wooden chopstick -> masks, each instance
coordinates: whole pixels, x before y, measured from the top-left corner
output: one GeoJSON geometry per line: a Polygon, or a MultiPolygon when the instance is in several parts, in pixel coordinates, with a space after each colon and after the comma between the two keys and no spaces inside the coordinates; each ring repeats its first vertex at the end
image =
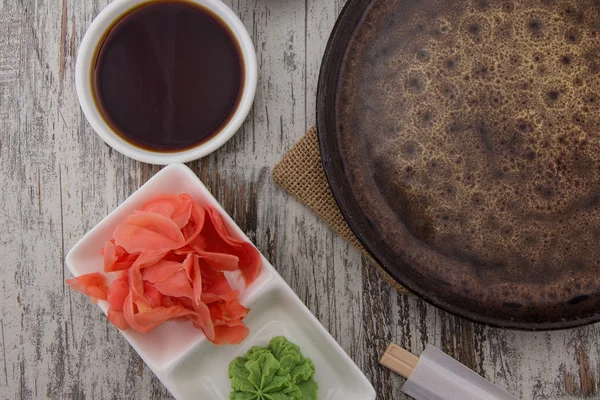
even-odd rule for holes
{"type": "Polygon", "coordinates": [[[390,344],[380,360],[380,364],[397,373],[407,379],[411,374],[419,359],[420,358],[406,350],[394,344],[390,344]]]}

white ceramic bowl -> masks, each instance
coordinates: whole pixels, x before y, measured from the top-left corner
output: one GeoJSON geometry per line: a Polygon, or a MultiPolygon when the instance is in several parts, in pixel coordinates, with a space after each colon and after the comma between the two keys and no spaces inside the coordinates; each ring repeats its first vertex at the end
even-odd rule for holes
{"type": "Polygon", "coordinates": [[[94,101],[91,78],[91,72],[97,49],[100,42],[111,25],[130,10],[143,3],[148,3],[148,0],[115,0],[100,12],[88,29],[79,48],[76,65],[76,86],[78,98],[82,109],[88,121],[97,134],[110,146],[119,152],[131,158],[147,163],[163,165],[179,162],[188,162],[202,157],[216,150],[229,140],[240,128],[251,108],[255,95],[257,83],[257,70],[256,55],[253,43],[243,24],[236,14],[220,0],[186,0],[192,3],[198,4],[212,11],[230,28],[238,42],[242,53],[245,77],[241,100],[237,108],[227,124],[212,138],[192,148],[176,152],[162,153],[137,147],[120,137],[104,120],[94,101]]]}
{"type": "MultiPolygon", "coordinates": [[[[182,400],[224,400],[229,398],[230,384],[227,373],[228,363],[236,357],[244,355],[252,345],[266,346],[273,336],[283,335],[300,346],[304,355],[312,359],[316,367],[315,379],[319,385],[319,400],[375,400],[375,391],[364,375],[339,345],[302,302],[263,255],[260,275],[247,289],[236,276],[227,276],[233,287],[240,290],[240,302],[251,310],[244,321],[250,330],[249,336],[239,345],[216,346],[206,339],[201,331],[193,327],[190,322],[168,321],[146,335],[130,330],[120,331],[175,398],[182,400]]],[[[103,257],[98,253],[105,241],[110,239],[115,228],[125,218],[150,198],[160,193],[188,193],[196,201],[205,206],[210,206],[219,211],[229,232],[238,240],[250,241],[247,237],[226,213],[194,173],[183,164],[174,164],[164,168],[113,211],[81,239],[69,252],[66,258],[66,264],[74,276],[95,272],[103,272],[103,257]]],[[[99,301],[98,305],[106,313],[108,308],[106,301],[99,301]]],[[[90,365],[83,368],[98,368],[90,365]]]]}

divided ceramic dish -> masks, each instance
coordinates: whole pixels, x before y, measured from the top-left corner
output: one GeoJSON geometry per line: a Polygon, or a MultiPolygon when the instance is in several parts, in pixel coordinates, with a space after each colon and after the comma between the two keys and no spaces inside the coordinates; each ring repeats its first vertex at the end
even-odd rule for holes
{"type": "MultiPolygon", "coordinates": [[[[283,335],[300,346],[304,355],[313,359],[316,370],[315,379],[319,385],[319,399],[370,400],[375,398],[375,391],[365,376],[262,255],[262,266],[260,274],[253,284],[244,289],[239,277],[234,274],[228,277],[232,286],[241,290],[240,302],[251,310],[244,321],[250,330],[249,336],[239,345],[216,346],[207,340],[201,331],[195,328],[188,322],[168,321],[148,334],[140,334],[129,329],[121,332],[149,367],[176,399],[224,400],[229,398],[230,386],[227,371],[228,363],[238,356],[242,356],[251,346],[258,345],[265,346],[273,336],[283,335]]],[[[164,168],[106,217],[80,240],[67,255],[66,264],[74,276],[103,271],[103,259],[99,251],[105,241],[109,240],[115,227],[128,215],[138,208],[151,197],[163,193],[187,193],[203,205],[212,207],[220,212],[229,231],[236,239],[250,241],[226,213],[194,173],[182,164],[173,164],[164,168]]],[[[99,306],[106,314],[108,306],[106,302],[100,301],[99,306]]]]}

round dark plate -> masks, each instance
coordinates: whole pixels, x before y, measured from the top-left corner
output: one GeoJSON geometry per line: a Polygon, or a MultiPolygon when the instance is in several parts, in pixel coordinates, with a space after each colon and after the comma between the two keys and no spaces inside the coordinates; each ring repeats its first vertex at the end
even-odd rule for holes
{"type": "Polygon", "coordinates": [[[558,329],[600,321],[600,0],[561,1],[543,0],[349,0],[337,21],[324,56],[318,85],[317,126],[324,167],[335,197],[349,225],[368,251],[396,280],[435,305],[471,320],[499,327],[526,329],[558,329]]]}

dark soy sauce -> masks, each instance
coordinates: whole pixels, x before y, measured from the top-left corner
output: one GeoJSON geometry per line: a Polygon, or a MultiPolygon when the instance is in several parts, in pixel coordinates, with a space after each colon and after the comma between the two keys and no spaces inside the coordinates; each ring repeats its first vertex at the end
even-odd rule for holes
{"type": "Polygon", "coordinates": [[[132,144],[149,150],[167,152],[187,149],[206,141],[218,133],[227,123],[235,111],[241,98],[244,79],[243,59],[239,45],[228,27],[211,11],[190,2],[165,0],[147,3],[132,10],[119,19],[107,32],[98,50],[92,75],[93,89],[96,103],[106,121],[116,133],[132,144]]]}

